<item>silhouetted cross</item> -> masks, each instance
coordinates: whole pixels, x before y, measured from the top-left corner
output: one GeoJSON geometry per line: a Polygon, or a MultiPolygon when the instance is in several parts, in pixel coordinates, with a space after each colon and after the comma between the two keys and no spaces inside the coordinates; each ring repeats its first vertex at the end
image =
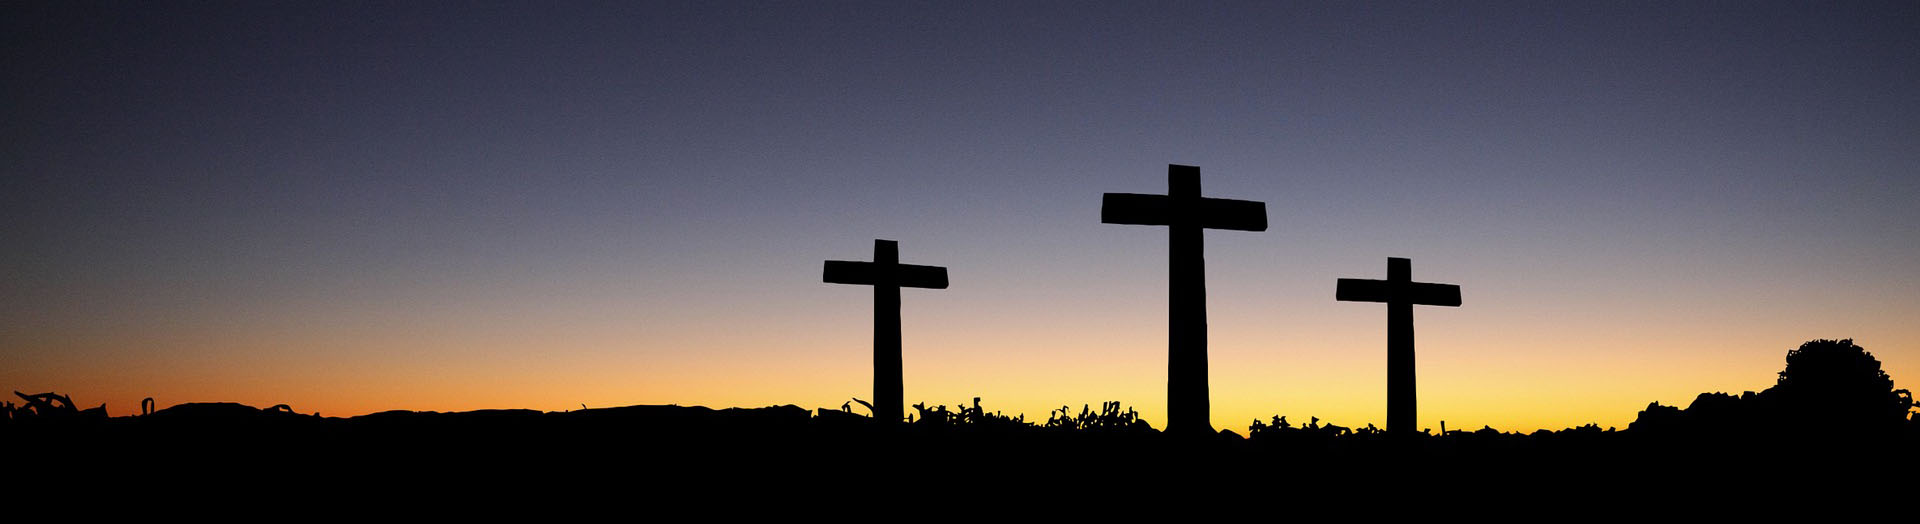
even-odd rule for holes
{"type": "Polygon", "coordinates": [[[875,239],[874,262],[829,260],[825,262],[823,281],[830,283],[874,286],[874,346],[873,405],[875,419],[886,422],[899,422],[904,414],[900,302],[901,287],[944,289],[948,287],[946,267],[899,264],[897,241],[875,239]]]}
{"type": "Polygon", "coordinates": [[[1407,435],[1415,432],[1417,397],[1415,379],[1415,351],[1412,306],[1417,305],[1458,307],[1462,304],[1458,285],[1415,282],[1411,280],[1410,258],[1388,258],[1388,280],[1337,279],[1336,301],[1384,302],[1389,305],[1388,360],[1388,410],[1386,427],[1389,434],[1407,435]]]}
{"type": "Polygon", "coordinates": [[[1211,434],[1208,371],[1203,229],[1263,231],[1267,228],[1264,204],[1260,202],[1201,197],[1199,168],[1194,166],[1168,165],[1169,193],[1165,195],[1105,193],[1102,207],[1102,223],[1170,226],[1169,349],[1168,374],[1168,432],[1190,433],[1203,431],[1211,434]]]}

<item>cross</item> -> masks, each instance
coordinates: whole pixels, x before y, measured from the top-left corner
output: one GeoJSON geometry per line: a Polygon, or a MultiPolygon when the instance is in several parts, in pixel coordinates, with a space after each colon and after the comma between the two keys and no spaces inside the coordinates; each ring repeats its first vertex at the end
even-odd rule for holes
{"type": "Polygon", "coordinates": [[[875,419],[888,422],[899,422],[904,414],[900,302],[901,287],[944,289],[949,286],[945,267],[899,264],[897,241],[875,239],[874,262],[829,260],[825,262],[823,281],[829,283],[874,286],[874,339],[873,410],[875,419]]]}
{"type": "Polygon", "coordinates": [[[1208,384],[1207,336],[1203,236],[1203,229],[1265,231],[1267,227],[1264,203],[1201,197],[1199,168],[1194,166],[1168,165],[1169,190],[1167,195],[1105,193],[1102,206],[1102,223],[1169,226],[1169,291],[1168,432],[1195,433],[1212,433],[1208,384]]]}
{"type": "Polygon", "coordinates": [[[1410,258],[1388,258],[1388,280],[1337,279],[1336,301],[1384,302],[1389,305],[1388,328],[1388,397],[1387,432],[1392,435],[1409,435],[1413,433],[1416,421],[1415,355],[1413,305],[1457,307],[1461,305],[1460,287],[1456,285],[1415,282],[1411,280],[1410,258]]]}

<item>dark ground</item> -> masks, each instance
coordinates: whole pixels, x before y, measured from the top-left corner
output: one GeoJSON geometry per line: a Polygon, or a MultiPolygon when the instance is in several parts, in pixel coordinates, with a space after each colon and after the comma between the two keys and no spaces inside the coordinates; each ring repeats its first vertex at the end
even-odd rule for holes
{"type": "Polygon", "coordinates": [[[1553,505],[1628,501],[1636,497],[1805,501],[1873,495],[1895,507],[1913,504],[1911,481],[1920,440],[1911,426],[1874,434],[1836,434],[1808,430],[1735,435],[1698,428],[1606,431],[1591,427],[1525,435],[1487,430],[1398,440],[1379,434],[1264,430],[1253,435],[1168,435],[1136,423],[1102,424],[1096,419],[1049,427],[960,412],[888,427],[851,413],[788,406],[716,410],[700,407],[644,406],[559,412],[500,410],[455,413],[389,412],[350,418],[327,418],[227,404],[185,404],[138,417],[26,417],[5,425],[0,440],[10,453],[7,476],[26,486],[62,486],[56,493],[203,493],[266,506],[300,494],[331,493],[347,497],[401,494],[414,501],[488,493],[576,497],[621,496],[685,502],[788,498],[832,506],[939,507],[971,500],[1028,500],[1038,503],[1156,504],[1188,499],[1366,508],[1379,501],[1488,497],[1553,505]]]}

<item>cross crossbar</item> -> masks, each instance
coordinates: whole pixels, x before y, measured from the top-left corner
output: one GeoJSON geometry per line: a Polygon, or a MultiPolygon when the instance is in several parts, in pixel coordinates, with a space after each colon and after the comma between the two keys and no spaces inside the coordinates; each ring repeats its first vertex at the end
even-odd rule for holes
{"type": "Polygon", "coordinates": [[[948,289],[948,279],[946,267],[905,264],[887,264],[872,262],[830,260],[825,262],[823,280],[827,283],[863,285],[896,285],[901,287],[935,289],[948,289]]]}
{"type": "Polygon", "coordinates": [[[1458,307],[1462,304],[1459,285],[1415,282],[1398,282],[1378,280],[1341,278],[1337,280],[1336,301],[1378,302],[1389,303],[1402,302],[1418,305],[1458,307]]]}
{"type": "Polygon", "coordinates": [[[1164,195],[1122,193],[1105,193],[1102,204],[1102,222],[1113,224],[1165,226],[1180,225],[1196,225],[1205,229],[1214,229],[1248,231],[1264,231],[1268,228],[1264,202],[1214,198],[1187,198],[1164,195]]]}

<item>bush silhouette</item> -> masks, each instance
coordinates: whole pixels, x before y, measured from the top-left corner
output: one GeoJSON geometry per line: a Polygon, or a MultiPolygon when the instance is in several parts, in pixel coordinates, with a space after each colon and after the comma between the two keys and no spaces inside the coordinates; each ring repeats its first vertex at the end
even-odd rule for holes
{"type": "Polygon", "coordinates": [[[1862,347],[1855,345],[1851,339],[1834,340],[1820,339],[1807,342],[1787,354],[1786,368],[1780,372],[1777,384],[1759,395],[1780,417],[1814,417],[1825,425],[1876,430],[1896,426],[1905,421],[1913,403],[1908,390],[1894,388],[1893,380],[1881,367],[1881,363],[1862,347]]]}
{"type": "Polygon", "coordinates": [[[1840,438],[1851,435],[1886,435],[1900,430],[1908,420],[1909,409],[1915,405],[1908,390],[1894,388],[1893,380],[1881,367],[1880,362],[1850,339],[1809,341],[1788,352],[1785,369],[1780,372],[1776,384],[1757,394],[1750,392],[1737,396],[1721,393],[1702,393],[1685,411],[1654,403],[1641,413],[1630,429],[1661,433],[1683,432],[1704,435],[1769,435],[1793,438],[1840,438]]]}

